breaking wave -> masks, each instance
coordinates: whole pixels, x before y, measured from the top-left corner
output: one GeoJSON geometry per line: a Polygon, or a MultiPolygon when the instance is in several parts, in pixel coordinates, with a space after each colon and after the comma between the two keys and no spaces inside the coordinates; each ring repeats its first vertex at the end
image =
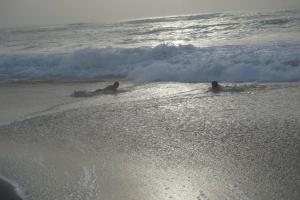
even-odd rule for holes
{"type": "Polygon", "coordinates": [[[0,81],[23,80],[43,80],[60,79],[69,80],[92,79],[110,75],[123,76],[136,81],[168,81],[191,82],[206,82],[214,80],[233,82],[240,81],[300,81],[300,44],[280,43],[282,44],[262,45],[244,45],[232,46],[210,47],[202,48],[189,45],[184,45],[178,46],[163,44],[155,47],[127,48],[105,48],[101,49],[91,48],[86,48],[69,53],[27,54],[20,54],[16,55],[4,54],[0,55],[0,81]]]}

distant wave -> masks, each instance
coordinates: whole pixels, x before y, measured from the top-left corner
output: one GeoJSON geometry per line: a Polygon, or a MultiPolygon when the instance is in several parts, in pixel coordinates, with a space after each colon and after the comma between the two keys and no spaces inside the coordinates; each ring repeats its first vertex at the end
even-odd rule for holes
{"type": "Polygon", "coordinates": [[[127,35],[141,35],[158,34],[166,32],[181,31],[189,30],[190,31],[197,31],[198,34],[200,30],[207,33],[209,32],[213,32],[216,30],[214,29],[225,30],[234,29],[241,24],[235,23],[217,23],[219,24],[203,25],[198,25],[200,24],[187,26],[179,27],[162,27],[154,28],[150,30],[141,31],[137,33],[130,33],[127,35]]]}
{"type": "Polygon", "coordinates": [[[144,19],[140,19],[132,20],[124,22],[124,23],[133,24],[140,24],[153,23],[170,22],[182,20],[187,21],[197,20],[204,19],[210,19],[215,18],[220,16],[224,16],[224,14],[218,13],[206,13],[206,14],[188,15],[171,16],[163,17],[150,18],[144,19]]]}
{"type": "Polygon", "coordinates": [[[285,24],[289,22],[289,19],[287,18],[276,18],[272,19],[266,19],[261,21],[262,24],[265,25],[280,25],[285,24]]]}
{"type": "Polygon", "coordinates": [[[163,44],[153,48],[149,47],[135,48],[105,48],[101,49],[91,48],[87,48],[68,53],[30,54],[13,54],[15,55],[4,54],[0,55],[0,80],[7,81],[18,79],[25,80],[43,79],[47,80],[52,79],[93,79],[98,77],[111,75],[120,76],[125,76],[132,80],[143,81],[168,81],[191,82],[207,82],[214,80],[233,82],[240,81],[300,81],[300,44],[285,44],[261,45],[242,45],[232,46],[210,47],[202,48],[189,45],[176,46],[163,44]]]}
{"type": "MultiPolygon", "coordinates": [[[[89,47],[94,48],[102,48],[106,47],[119,48],[141,48],[136,50],[142,52],[150,52],[140,47],[149,46],[153,47],[162,43],[171,43],[184,45],[207,46],[217,45],[248,44],[264,44],[274,42],[280,43],[282,42],[299,43],[300,39],[300,14],[299,10],[285,10],[281,11],[255,12],[238,12],[208,13],[159,17],[104,24],[84,23],[75,23],[63,25],[57,25],[26,27],[4,28],[0,29],[0,54],[15,54],[18,61],[18,54],[26,53],[28,57],[32,57],[32,62],[42,59],[46,57],[61,57],[54,59],[64,60],[66,57],[62,54],[57,54],[57,52],[73,52],[77,50],[89,47]],[[43,58],[33,58],[40,55],[43,58]],[[37,53],[48,53],[46,54],[39,54],[37,53]]],[[[109,50],[93,49],[100,54],[109,54],[109,50]]],[[[27,59],[25,54],[22,58],[27,59]]],[[[199,51],[195,48],[195,52],[199,51]]],[[[52,63],[51,58],[49,62],[52,63]]]]}

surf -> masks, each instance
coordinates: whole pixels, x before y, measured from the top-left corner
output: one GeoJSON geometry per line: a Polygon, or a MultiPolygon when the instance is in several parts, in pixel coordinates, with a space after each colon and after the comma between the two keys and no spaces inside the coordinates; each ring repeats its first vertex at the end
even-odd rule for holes
{"type": "Polygon", "coordinates": [[[270,81],[274,82],[293,81],[300,81],[300,44],[280,43],[281,44],[258,45],[232,45],[202,48],[191,45],[173,45],[163,44],[153,47],[127,48],[86,48],[67,53],[43,53],[11,55],[5,54],[0,55],[0,81],[23,80],[51,80],[55,79],[68,80],[90,80],[101,77],[110,76],[119,76],[127,78],[134,81],[144,81],[148,82],[159,81],[192,82],[208,82],[215,80],[228,82],[251,81],[270,81]]]}

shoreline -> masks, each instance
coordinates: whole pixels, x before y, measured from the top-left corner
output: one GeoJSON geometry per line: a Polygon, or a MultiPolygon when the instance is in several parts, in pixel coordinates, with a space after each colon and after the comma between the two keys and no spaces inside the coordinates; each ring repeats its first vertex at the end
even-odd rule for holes
{"type": "MultiPolygon", "coordinates": [[[[122,89],[135,84],[125,79],[116,79],[116,77],[110,79],[86,80],[68,81],[70,80],[60,81],[45,81],[47,80],[39,81],[21,81],[0,83],[0,108],[1,112],[0,117],[0,126],[9,124],[21,120],[37,116],[64,106],[70,104],[86,100],[91,98],[75,98],[71,97],[72,92],[76,90],[81,90],[92,91],[96,89],[103,88],[116,80],[120,80],[122,89]]],[[[261,82],[258,84],[269,85],[267,84],[278,85],[284,84],[292,85],[300,83],[298,82],[261,82]]],[[[225,84],[236,84],[234,83],[224,83],[225,84]]],[[[195,83],[198,84],[208,84],[206,83],[195,83]]],[[[235,83],[238,84],[246,84],[244,83],[235,83]]]]}
{"type": "MultiPolygon", "coordinates": [[[[0,151],[4,154],[0,158],[1,171],[14,176],[13,180],[27,192],[17,191],[23,198],[40,199],[71,199],[75,197],[79,199],[109,199],[124,200],[153,199],[148,195],[157,194],[158,199],[169,199],[171,195],[175,199],[195,200],[205,196],[212,200],[231,198],[236,199],[296,199],[299,195],[298,169],[296,164],[300,124],[299,84],[279,85],[254,84],[236,86],[246,89],[242,92],[221,92],[217,94],[206,91],[210,84],[151,83],[147,85],[138,86],[119,95],[106,95],[85,100],[81,98],[78,102],[65,105],[57,109],[52,109],[50,114],[44,112],[33,118],[6,126],[0,126],[0,151]]],[[[51,91],[48,97],[62,94],[70,89],[64,85],[58,84],[52,85],[40,84],[33,91],[25,87],[26,91],[36,92],[47,89],[51,91]]],[[[89,89],[93,88],[101,85],[85,85],[89,89]]],[[[126,84],[121,83],[123,90],[126,84]]],[[[34,94],[31,99],[37,98],[34,94]]]]}
{"type": "Polygon", "coordinates": [[[90,79],[58,79],[60,78],[54,79],[18,79],[4,80],[0,81],[0,85],[3,84],[32,84],[51,83],[74,83],[96,83],[110,81],[115,79],[123,81],[127,81],[126,76],[116,75],[110,75],[108,76],[103,76],[90,79]]]}
{"type": "Polygon", "coordinates": [[[59,82],[44,82],[24,83],[19,82],[17,83],[1,83],[0,86],[0,108],[1,112],[0,119],[0,126],[9,124],[19,120],[22,120],[33,114],[38,113],[43,113],[43,111],[63,105],[80,101],[80,99],[70,97],[71,93],[75,90],[92,90],[103,87],[102,85],[106,85],[106,82],[67,82],[63,83],[59,82]]]}
{"type": "Polygon", "coordinates": [[[73,103],[79,102],[87,98],[75,98],[70,95],[76,90],[83,90],[92,91],[96,89],[103,88],[113,83],[113,81],[117,80],[121,81],[121,87],[125,87],[130,84],[127,80],[123,79],[118,79],[114,78],[107,79],[84,81],[73,81],[69,82],[68,80],[64,81],[21,81],[6,83],[0,83],[0,108],[1,112],[0,117],[0,126],[7,125],[16,121],[23,120],[35,116],[42,114],[45,112],[48,112],[57,108],[63,106],[73,103]]]}

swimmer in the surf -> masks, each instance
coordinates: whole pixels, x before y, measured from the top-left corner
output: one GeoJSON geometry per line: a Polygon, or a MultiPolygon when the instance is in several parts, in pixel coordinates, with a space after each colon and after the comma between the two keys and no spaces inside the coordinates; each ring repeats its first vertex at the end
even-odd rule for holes
{"type": "Polygon", "coordinates": [[[116,92],[118,87],[119,87],[119,82],[117,81],[115,81],[113,85],[110,85],[102,89],[98,89],[94,91],[74,91],[72,95],[70,96],[75,97],[89,97],[97,95],[97,94],[106,93],[116,92]]]}
{"type": "Polygon", "coordinates": [[[224,86],[220,85],[217,81],[213,81],[212,80],[211,85],[210,91],[215,93],[222,92],[241,92],[245,91],[245,87],[239,86],[229,85],[231,86],[224,86]]]}
{"type": "Polygon", "coordinates": [[[222,88],[222,86],[216,81],[212,81],[211,84],[213,93],[214,92],[216,92],[221,90],[222,88]]]}
{"type": "Polygon", "coordinates": [[[115,81],[113,85],[110,85],[102,89],[98,89],[93,92],[94,93],[98,93],[104,91],[109,91],[107,92],[112,91],[110,92],[115,91],[116,91],[119,86],[119,82],[117,81],[115,81]]]}

